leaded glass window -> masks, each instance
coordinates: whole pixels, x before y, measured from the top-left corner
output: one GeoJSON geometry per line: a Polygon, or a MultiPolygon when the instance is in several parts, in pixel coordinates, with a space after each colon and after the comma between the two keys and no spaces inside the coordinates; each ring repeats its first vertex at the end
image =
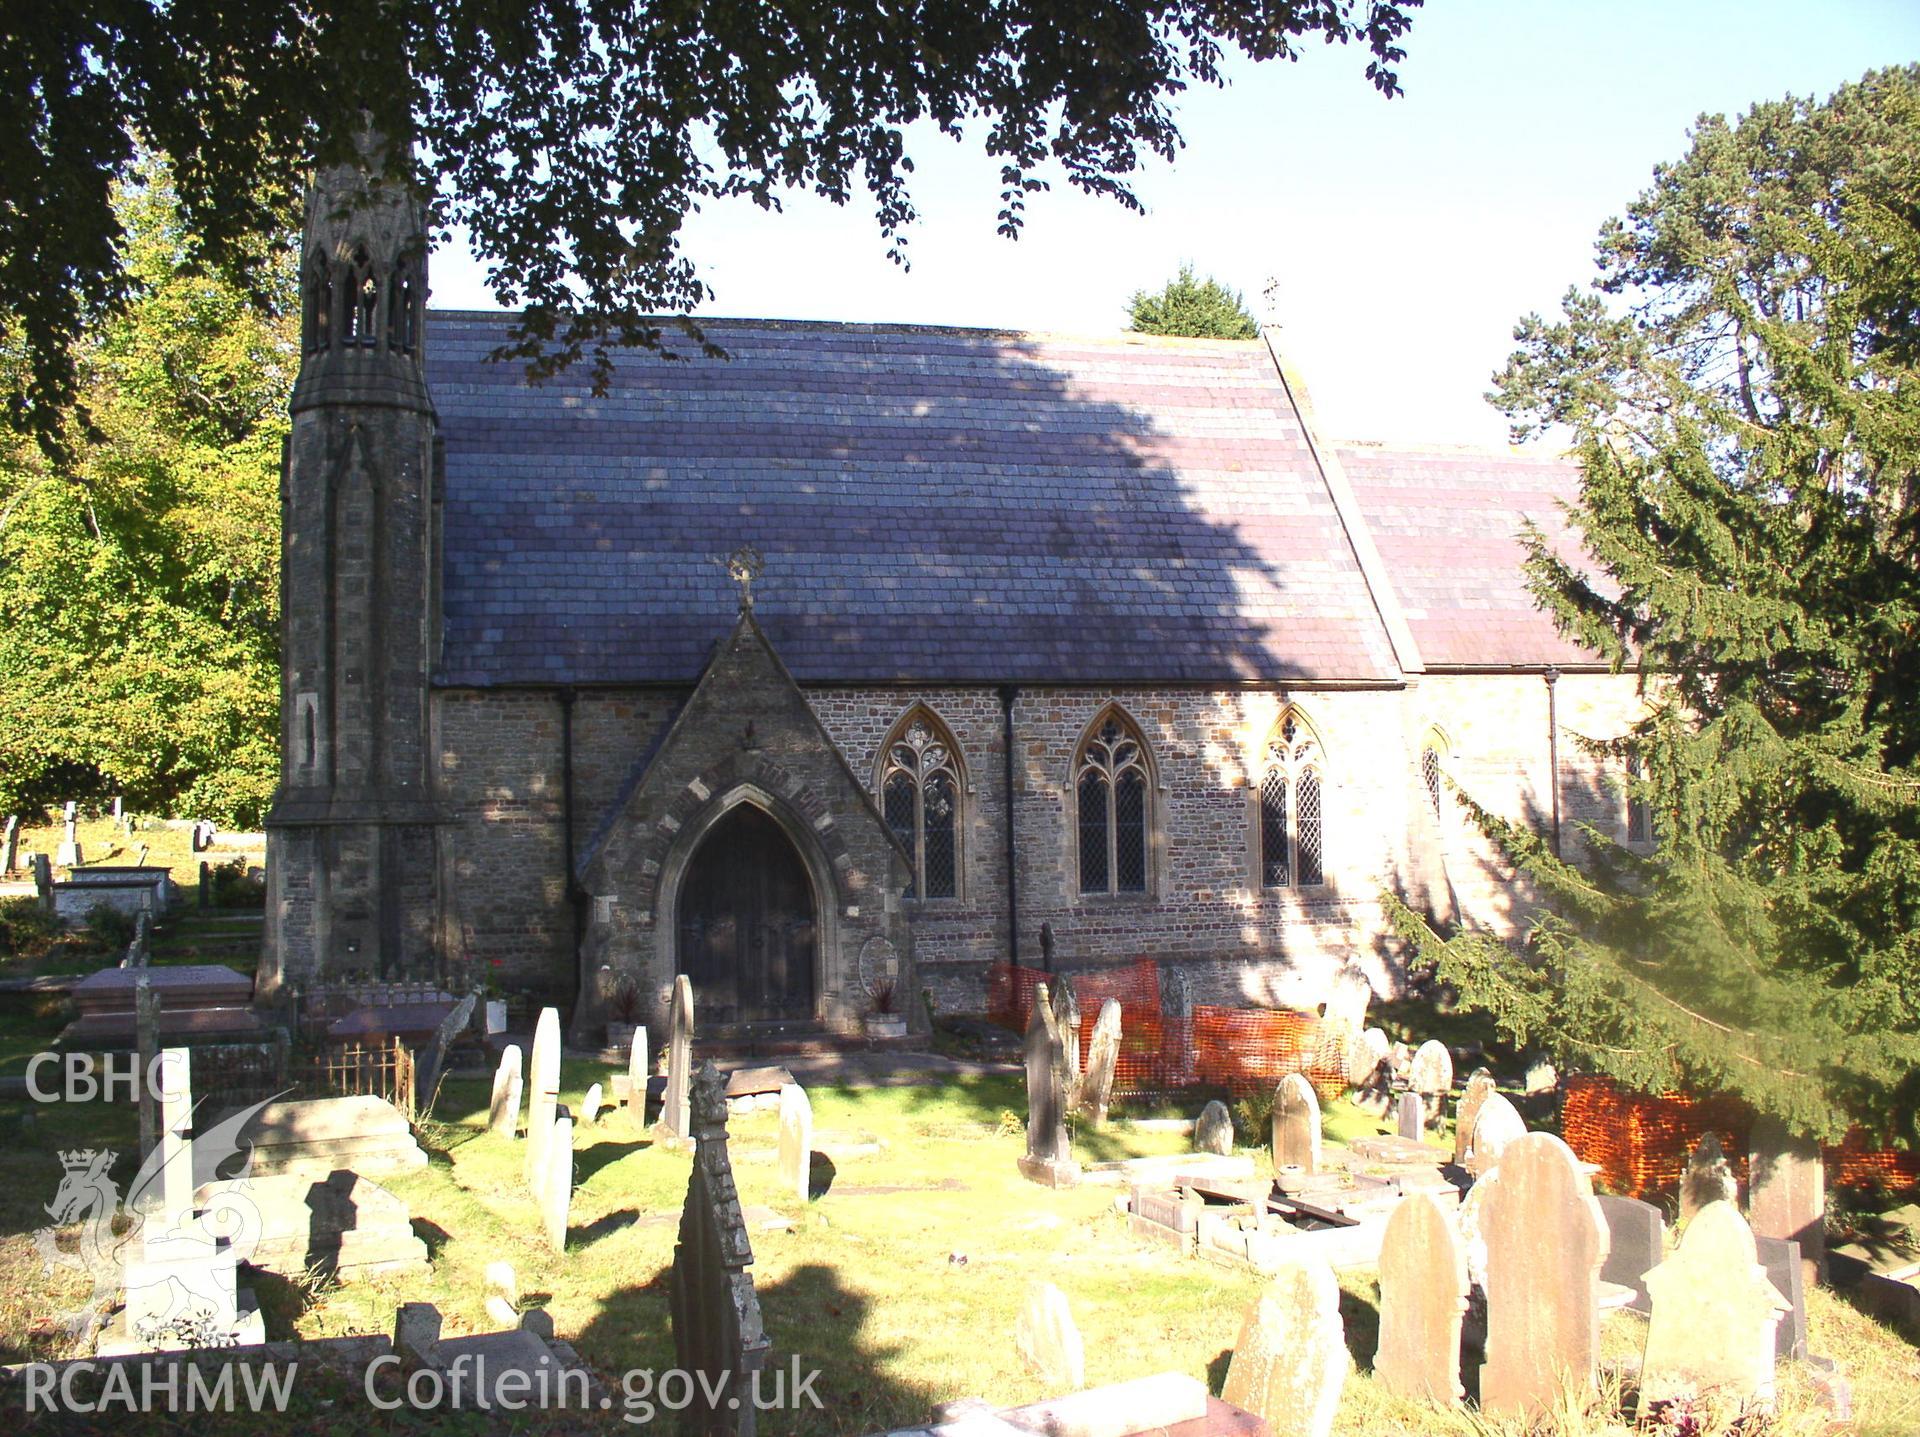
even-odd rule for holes
{"type": "Polygon", "coordinates": [[[1439,752],[1430,744],[1423,748],[1421,756],[1421,775],[1431,810],[1436,820],[1442,813],[1441,765],[1439,752]]]}
{"type": "Polygon", "coordinates": [[[900,725],[886,745],[881,785],[883,815],[889,828],[913,857],[913,873],[907,897],[952,898],[958,895],[961,782],[954,747],[949,735],[930,715],[918,710],[900,725]]]}
{"type": "Polygon", "coordinates": [[[1149,780],[1142,743],[1137,733],[1116,714],[1103,718],[1082,745],[1077,770],[1080,892],[1085,893],[1144,893],[1148,890],[1149,780]]]}
{"type": "Polygon", "coordinates": [[[1644,774],[1639,754],[1629,754],[1626,761],[1626,768],[1629,781],[1627,809],[1627,842],[1634,844],[1645,844],[1651,842],[1651,828],[1649,811],[1645,802],[1636,795],[1635,789],[1644,774]]]}
{"type": "Polygon", "coordinates": [[[1282,716],[1266,747],[1259,789],[1259,863],[1262,886],[1269,889],[1324,884],[1323,762],[1318,738],[1300,715],[1290,707],[1282,716]]]}

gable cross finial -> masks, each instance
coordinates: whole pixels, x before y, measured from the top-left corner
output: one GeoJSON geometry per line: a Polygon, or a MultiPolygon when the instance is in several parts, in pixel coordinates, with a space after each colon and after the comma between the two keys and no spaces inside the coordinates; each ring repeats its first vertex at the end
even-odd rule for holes
{"type": "Polygon", "coordinates": [[[752,583],[764,572],[764,559],[758,550],[749,544],[744,544],[728,555],[727,566],[730,577],[740,586],[741,593],[740,606],[743,611],[751,611],[753,607],[752,583]]]}

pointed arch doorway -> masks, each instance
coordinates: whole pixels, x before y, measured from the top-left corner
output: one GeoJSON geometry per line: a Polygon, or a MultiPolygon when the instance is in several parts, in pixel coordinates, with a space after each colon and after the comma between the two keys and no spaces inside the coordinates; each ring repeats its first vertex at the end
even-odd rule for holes
{"type": "Polygon", "coordinates": [[[813,886],[803,859],[779,822],[753,803],[739,803],[701,836],[680,884],[675,914],[676,968],[688,976],[695,991],[695,1008],[703,1024],[811,1022],[816,1016],[816,956],[818,932],[813,886]]]}

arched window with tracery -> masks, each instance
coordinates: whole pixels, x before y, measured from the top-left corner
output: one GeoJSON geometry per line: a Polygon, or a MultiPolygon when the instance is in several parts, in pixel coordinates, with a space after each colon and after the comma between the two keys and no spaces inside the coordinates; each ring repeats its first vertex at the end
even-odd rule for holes
{"type": "Polygon", "coordinates": [[[1420,757],[1420,779],[1426,802],[1434,818],[1439,821],[1444,817],[1445,797],[1443,777],[1444,767],[1444,755],[1448,748],[1445,738],[1437,728],[1430,729],[1423,741],[1420,757]]]}
{"type": "Polygon", "coordinates": [[[1147,892],[1150,778],[1145,745],[1137,729],[1120,712],[1111,709],[1096,722],[1082,742],[1075,765],[1078,823],[1079,891],[1084,894],[1147,892]]]}
{"type": "Polygon", "coordinates": [[[324,253],[315,253],[306,284],[304,324],[304,346],[307,353],[318,353],[327,349],[331,341],[333,283],[330,265],[324,253]]]}
{"type": "Polygon", "coordinates": [[[956,747],[946,728],[928,711],[917,708],[898,723],[884,746],[880,786],[882,810],[889,828],[913,857],[914,871],[908,898],[955,898],[959,894],[962,776],[956,747]]]}
{"type": "Polygon", "coordinates": [[[1260,871],[1263,888],[1312,886],[1324,883],[1323,757],[1317,735],[1297,710],[1288,707],[1271,733],[1263,757],[1259,796],[1260,871]]]}
{"type": "Polygon", "coordinates": [[[1644,775],[1642,761],[1638,753],[1628,753],[1626,760],[1626,770],[1628,781],[1626,818],[1627,840],[1629,844],[1649,844],[1652,840],[1650,813],[1644,800],[1637,794],[1644,775]]]}
{"type": "Polygon", "coordinates": [[[387,325],[388,347],[395,352],[411,356],[417,347],[417,317],[419,306],[419,289],[413,263],[403,260],[393,272],[390,282],[389,311],[387,325]]]}
{"type": "Polygon", "coordinates": [[[347,296],[347,321],[343,338],[346,345],[352,347],[372,347],[376,341],[376,317],[378,305],[378,283],[371,258],[366,248],[362,246],[355,250],[352,261],[349,290],[347,296]]]}

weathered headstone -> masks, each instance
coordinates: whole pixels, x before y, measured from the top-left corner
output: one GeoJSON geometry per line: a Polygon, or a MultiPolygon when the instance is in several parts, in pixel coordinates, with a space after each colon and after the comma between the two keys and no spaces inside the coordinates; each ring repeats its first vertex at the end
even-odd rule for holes
{"type": "Polygon", "coordinates": [[[1195,1123],[1193,1141],[1195,1151],[1220,1155],[1231,1155],[1234,1145],[1234,1131],[1231,1116],[1225,1104],[1216,1099],[1205,1104],[1195,1123]]]}
{"type": "Polygon", "coordinates": [[[76,867],[82,863],[82,854],[77,838],[77,823],[76,804],[72,801],[67,801],[64,806],[63,836],[58,847],[56,860],[61,866],[76,867]]]}
{"type": "Polygon", "coordinates": [[[517,1044],[509,1044],[503,1049],[494,1077],[490,1099],[488,1124],[490,1131],[512,1137],[517,1130],[519,1115],[519,1100],[522,1083],[522,1054],[517,1044]]]}
{"type": "Polygon", "coordinates": [[[1090,1039],[1087,1069],[1082,1076],[1078,1109],[1088,1115],[1096,1128],[1105,1124],[1115,1076],[1122,1034],[1122,1011],[1118,1000],[1110,998],[1103,1002],[1090,1039]]]}
{"type": "Polygon", "coordinates": [[[1487,1098],[1497,1092],[1497,1084],[1487,1069],[1479,1068],[1470,1076],[1456,1108],[1455,1123],[1454,1163],[1464,1168],[1475,1119],[1487,1098]]]}
{"type": "Polygon", "coordinates": [[[1732,1168],[1725,1156],[1717,1134],[1709,1132],[1697,1144],[1682,1175],[1679,1188],[1679,1224],[1683,1228],[1697,1212],[1716,1201],[1737,1202],[1738,1192],[1736,1179],[1732,1168]]]}
{"type": "Polygon", "coordinates": [[[1584,1169],[1566,1144],[1550,1133],[1530,1133],[1507,1146],[1497,1168],[1498,1177],[1479,1206],[1479,1232],[1486,1245],[1488,1330],[1479,1404],[1487,1413],[1533,1418],[1569,1394],[1578,1399],[1591,1390],[1598,1351],[1598,1279],[1607,1251],[1607,1228],[1584,1169]]]}
{"type": "Polygon", "coordinates": [[[1272,1110],[1272,1161],[1277,1174],[1282,1168],[1296,1168],[1306,1175],[1316,1174],[1320,1169],[1321,1149],[1321,1115],[1317,1095],[1305,1076],[1294,1072],[1283,1078],[1276,1091],[1272,1110]]]}
{"type": "Polygon", "coordinates": [[[444,1074],[448,1052],[455,1039],[470,1026],[480,995],[476,990],[467,994],[438,1025],[426,1058],[416,1067],[415,1111],[424,1114],[430,1112],[444,1074]]]}
{"type": "Polygon", "coordinates": [[[199,880],[197,892],[197,906],[202,909],[213,907],[213,882],[211,865],[203,859],[199,864],[199,880]]]}
{"type": "Polygon", "coordinates": [[[1400,1397],[1452,1406],[1465,1394],[1460,1382],[1460,1336],[1470,1286],[1466,1250],[1456,1219],[1432,1193],[1416,1192],[1397,1203],[1387,1221],[1379,1263],[1380,1303],[1379,1345],[1374,1361],[1374,1376],[1391,1392],[1400,1397]]]}
{"type": "Polygon", "coordinates": [[[12,874],[18,866],[18,849],[20,822],[17,814],[10,814],[6,820],[4,840],[4,873],[12,874]]]}
{"type": "Polygon", "coordinates": [[[49,856],[43,852],[35,852],[30,857],[37,897],[45,911],[52,913],[54,901],[52,866],[49,856]]]}
{"type": "Polygon", "coordinates": [[[659,1134],[670,1143],[683,1143],[690,1135],[690,1087],[694,1022],[694,1003],[690,980],[686,974],[676,975],[669,1009],[667,1055],[667,1081],[660,1118],[655,1126],[659,1134]]]}
{"type": "Polygon", "coordinates": [[[1816,1141],[1791,1135],[1779,1120],[1764,1116],[1756,1122],[1749,1140],[1748,1215],[1755,1235],[1798,1243],[1805,1268],[1803,1286],[1817,1285],[1825,1279],[1825,1174],[1819,1145],[1816,1141]]]}
{"type": "Polygon", "coordinates": [[[1776,1327],[1788,1307],[1758,1262],[1752,1231],[1733,1203],[1720,1201],[1700,1207],[1684,1230],[1676,1253],[1645,1276],[1652,1303],[1640,1384],[1640,1409],[1643,1419],[1662,1401],[1703,1396],[1710,1391],[1741,1405],[1772,1401],[1776,1327]]]}
{"type": "Polygon", "coordinates": [[[117,822],[123,817],[123,804],[121,796],[114,796],[111,801],[111,817],[117,822]]]}
{"type": "Polygon", "coordinates": [[[782,1087],[779,1094],[779,1130],[777,1168],[780,1189],[804,1203],[809,1199],[813,1125],[810,1100],[800,1084],[792,1083],[782,1087]]]}
{"type": "Polygon", "coordinates": [[[1490,1095],[1481,1105],[1468,1140],[1465,1167],[1476,1176],[1489,1170],[1500,1160],[1501,1154],[1528,1132],[1524,1119],[1505,1096],[1496,1092],[1490,1095]]]}
{"type": "Polygon", "coordinates": [[[497,1295],[513,1306],[518,1307],[519,1293],[516,1271],[510,1263],[500,1260],[488,1264],[484,1271],[484,1278],[489,1295],[497,1295]]]}
{"type": "Polygon", "coordinates": [[[1019,1170],[1030,1180],[1054,1187],[1070,1186],[1078,1181],[1079,1167],[1073,1162],[1066,1127],[1066,1100],[1061,1080],[1062,1065],[1059,1053],[1062,1040],[1045,984],[1040,984],[1036,992],[1024,1044],[1024,1059],[1028,1097],[1027,1152],[1019,1161],[1019,1170]]]}
{"type": "Polygon", "coordinates": [[[1051,999],[1056,1025],[1061,1041],[1058,1058],[1061,1086],[1069,1112],[1077,1110],[1082,1075],[1080,1067],[1080,1039],[1081,1015],[1077,998],[1070,980],[1064,975],[1057,975],[1051,989],[1051,999]]]}
{"type": "Polygon", "coordinates": [[[1364,1029],[1347,1053],[1347,1081],[1350,1088],[1362,1091],[1372,1090],[1382,1081],[1390,1045],[1383,1029],[1374,1027],[1364,1029]]]}
{"type": "Polygon", "coordinates": [[[1665,1221],[1659,1208],[1629,1197],[1602,1194],[1596,1197],[1608,1229],[1608,1253],[1600,1275],[1603,1282],[1634,1289],[1635,1295],[1628,1307],[1645,1315],[1651,1309],[1644,1277],[1664,1259],[1665,1221]]]}
{"type": "Polygon", "coordinates": [[[573,1119],[568,1109],[562,1105],[556,1109],[544,1159],[548,1170],[538,1189],[543,1228],[549,1248],[556,1253],[564,1253],[573,1188],[573,1119]]]}
{"type": "Polygon", "coordinates": [[[546,1152],[556,1111],[561,1055],[559,1016],[556,1008],[543,1008],[537,1020],[527,1082],[527,1146],[523,1174],[529,1186],[537,1192],[547,1173],[546,1152]]]}
{"type": "Polygon", "coordinates": [[[1030,1289],[1016,1326],[1016,1347],[1024,1362],[1036,1371],[1051,1391],[1075,1391],[1085,1386],[1084,1346],[1064,1293],[1052,1282],[1037,1282],[1030,1289]]]}
{"type": "Polygon", "coordinates": [[[1442,1120],[1445,1096],[1451,1091],[1454,1077],[1451,1053],[1446,1046],[1437,1040],[1430,1039],[1420,1045],[1413,1055],[1408,1071],[1407,1086],[1422,1097],[1425,1122],[1426,1129],[1436,1129],[1442,1120]]]}
{"type": "Polygon", "coordinates": [[[135,978],[136,1047],[138,1096],[137,1100],[140,1156],[143,1163],[160,1141],[160,1120],[158,1095],[148,1077],[159,1050],[159,1026],[160,1002],[158,993],[152,988],[151,977],[144,973],[135,978]]]}
{"type": "Polygon", "coordinates": [[[710,1061],[688,1083],[688,1114],[697,1145],[669,1280],[669,1306],[678,1368],[695,1374],[694,1407],[689,1409],[688,1427],[703,1437],[754,1437],[755,1405],[739,1396],[751,1390],[752,1374],[764,1367],[770,1351],[751,1277],[746,1270],[754,1261],[732,1173],[727,1141],[725,1079],[710,1061]],[[739,1403],[729,1407],[729,1394],[739,1403]]]}
{"type": "Polygon", "coordinates": [[[1283,1265],[1265,1292],[1247,1309],[1227,1372],[1222,1399],[1265,1420],[1273,1437],[1326,1437],[1330,1433],[1350,1363],[1339,1311],[1339,1288],[1331,1269],[1319,1261],[1283,1265]]]}
{"type": "Polygon", "coordinates": [[[645,1118],[647,1085],[650,1072],[648,1061],[647,1031],[644,1025],[636,1024],[631,1044],[629,1066],[628,1110],[636,1127],[645,1127],[645,1118]]]}
{"type": "Polygon", "coordinates": [[[1396,1101],[1396,1135],[1404,1140],[1418,1142],[1423,1139],[1425,1127],[1425,1102],[1422,1095],[1412,1090],[1402,1091],[1396,1101]]]}
{"type": "Polygon", "coordinates": [[[596,1123],[602,1104],[602,1086],[597,1082],[590,1085],[583,1097],[579,1122],[580,1126],[591,1126],[596,1123]]]}
{"type": "Polygon", "coordinates": [[[1755,1235],[1756,1258],[1787,1307],[1776,1329],[1775,1352],[1779,1360],[1804,1359],[1807,1355],[1808,1324],[1804,1282],[1805,1268],[1798,1244],[1794,1242],[1755,1235]]]}

